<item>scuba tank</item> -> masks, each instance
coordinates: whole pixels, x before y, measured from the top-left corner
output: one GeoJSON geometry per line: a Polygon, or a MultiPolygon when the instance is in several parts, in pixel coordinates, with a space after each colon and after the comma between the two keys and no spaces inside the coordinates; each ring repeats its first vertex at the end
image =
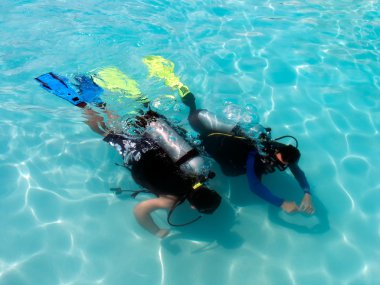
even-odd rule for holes
{"type": "Polygon", "coordinates": [[[145,131],[145,134],[152,139],[164,150],[174,163],[178,165],[185,174],[195,176],[208,176],[209,172],[206,162],[199,154],[197,150],[193,148],[190,144],[173,129],[163,118],[156,117],[152,120],[148,121],[145,131]]]}
{"type": "MultiPolygon", "coordinates": [[[[207,188],[204,190],[202,185],[206,180],[215,176],[215,173],[211,172],[204,159],[199,155],[198,151],[194,148],[181,136],[161,117],[152,117],[154,118],[148,121],[145,130],[145,135],[156,142],[165,152],[169,157],[180,169],[185,175],[193,176],[197,177],[197,183],[193,185],[193,191],[198,191],[195,193],[203,193],[207,194],[212,193],[214,196],[216,192],[207,188]]],[[[168,224],[172,226],[184,226],[198,221],[203,216],[199,216],[188,222],[177,224],[171,223],[171,217],[175,209],[187,199],[189,199],[189,193],[184,194],[170,210],[167,219],[168,224]]],[[[219,199],[218,206],[220,201],[219,199]]]]}
{"type": "Polygon", "coordinates": [[[202,124],[202,128],[206,130],[208,130],[208,132],[213,132],[215,131],[223,133],[231,133],[236,126],[236,124],[232,123],[233,124],[224,122],[213,113],[207,110],[200,110],[197,115],[197,117],[198,121],[202,124]]]}

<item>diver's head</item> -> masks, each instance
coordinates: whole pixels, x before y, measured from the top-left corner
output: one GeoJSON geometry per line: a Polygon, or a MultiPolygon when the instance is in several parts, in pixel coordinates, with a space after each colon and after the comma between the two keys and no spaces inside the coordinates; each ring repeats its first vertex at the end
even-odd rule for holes
{"type": "Polygon", "coordinates": [[[281,162],[285,163],[286,164],[291,164],[295,163],[299,160],[300,156],[301,155],[299,149],[295,147],[292,145],[288,145],[282,144],[277,148],[277,152],[281,155],[281,162]]]}
{"type": "Polygon", "coordinates": [[[208,214],[212,214],[219,206],[221,202],[221,196],[215,191],[208,188],[204,186],[199,186],[199,187],[191,191],[191,192],[188,197],[188,200],[193,207],[201,213],[208,214]]]}

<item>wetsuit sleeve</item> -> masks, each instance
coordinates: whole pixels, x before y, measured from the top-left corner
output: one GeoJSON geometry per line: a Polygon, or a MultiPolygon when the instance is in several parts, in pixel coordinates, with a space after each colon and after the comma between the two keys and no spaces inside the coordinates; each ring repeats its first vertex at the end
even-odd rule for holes
{"type": "Polygon", "coordinates": [[[289,165],[290,170],[302,189],[303,189],[304,193],[309,193],[310,195],[310,187],[305,174],[300,168],[297,163],[296,163],[289,165]]]}
{"type": "Polygon", "coordinates": [[[254,151],[253,151],[248,154],[247,163],[247,175],[249,187],[251,191],[266,201],[274,205],[279,207],[283,204],[284,200],[274,195],[266,186],[262,184],[256,175],[254,170],[255,158],[258,152],[254,151]]]}

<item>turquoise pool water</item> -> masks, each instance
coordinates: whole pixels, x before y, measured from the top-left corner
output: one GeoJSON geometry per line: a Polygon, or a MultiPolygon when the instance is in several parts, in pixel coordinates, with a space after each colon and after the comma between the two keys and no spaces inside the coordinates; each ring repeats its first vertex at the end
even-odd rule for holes
{"type": "MultiPolygon", "coordinates": [[[[0,119],[0,281],[0,285],[53,284],[160,284],[167,285],[186,284],[345,285],[380,284],[380,162],[378,155],[380,121],[380,64],[380,28],[379,1],[278,1],[99,1],[40,1],[2,0],[0,23],[0,119]],[[312,188],[316,212],[315,216],[287,215],[248,192],[245,177],[229,178],[220,175],[212,182],[224,198],[222,206],[215,214],[187,227],[172,229],[172,236],[162,241],[151,236],[138,226],[131,213],[137,202],[125,196],[116,197],[109,191],[110,187],[136,188],[127,170],[113,164],[122,161],[117,153],[84,125],[80,110],[41,89],[33,78],[50,70],[68,76],[110,65],[116,66],[138,81],[143,92],[153,98],[174,93],[162,83],[149,77],[141,58],[150,54],[162,55],[176,63],[176,72],[195,94],[201,106],[223,114],[228,106],[234,107],[233,116],[243,118],[252,115],[253,105],[263,124],[272,127],[274,137],[290,133],[298,138],[302,155],[300,165],[306,173],[312,188]]],[[[299,201],[301,193],[290,175],[276,174],[266,177],[265,183],[282,196],[299,201]]],[[[181,106],[169,112],[173,120],[185,122],[181,106]]],[[[118,105],[116,99],[112,107],[123,112],[127,103],[118,105]]],[[[166,214],[160,213],[155,216],[164,225],[166,214]]]]}

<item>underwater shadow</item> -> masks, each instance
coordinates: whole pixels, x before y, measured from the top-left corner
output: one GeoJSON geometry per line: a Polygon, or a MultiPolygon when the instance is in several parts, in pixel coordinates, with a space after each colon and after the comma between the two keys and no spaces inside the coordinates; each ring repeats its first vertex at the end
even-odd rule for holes
{"type": "MultiPolygon", "coordinates": [[[[285,227],[302,234],[322,234],[328,231],[330,228],[327,209],[326,208],[317,196],[317,194],[312,186],[312,199],[315,211],[313,215],[302,213],[287,214],[280,209],[273,206],[268,207],[268,219],[273,223],[285,227]]],[[[294,201],[299,205],[303,197],[303,193],[298,184],[292,175],[287,173],[274,173],[264,177],[263,181],[275,194],[289,201],[294,201]]]]}
{"type": "MultiPolygon", "coordinates": [[[[232,230],[233,226],[237,223],[236,209],[234,209],[231,203],[224,196],[222,202],[218,209],[211,215],[205,215],[200,219],[185,226],[172,226],[170,234],[161,241],[163,248],[174,254],[178,254],[181,250],[176,241],[185,240],[199,243],[199,249],[194,251],[194,253],[209,250],[219,246],[228,249],[234,249],[240,247],[244,242],[242,237],[236,232],[232,230]]],[[[191,208],[188,202],[184,202],[174,210],[173,214],[170,221],[175,225],[186,223],[195,219],[199,216],[199,213],[191,208]]],[[[127,190],[119,188],[111,188],[110,190],[115,194],[118,199],[128,202],[135,199],[131,196],[133,190],[127,190]]],[[[154,198],[154,195],[146,193],[141,193],[141,198],[146,199],[154,198]]]]}
{"type": "MultiPolygon", "coordinates": [[[[303,234],[321,234],[327,232],[330,228],[327,209],[320,200],[312,186],[312,199],[314,206],[316,212],[312,215],[301,213],[287,214],[280,209],[267,203],[249,190],[247,179],[245,175],[227,178],[222,175],[218,175],[225,186],[222,192],[223,196],[228,196],[229,201],[234,205],[241,207],[250,206],[261,206],[267,204],[268,214],[268,218],[270,222],[303,234]]],[[[276,195],[290,201],[294,201],[299,205],[303,197],[303,192],[294,177],[289,172],[276,172],[263,176],[263,183],[276,195]]]]}
{"type": "Polygon", "coordinates": [[[327,232],[330,228],[327,212],[325,207],[317,197],[313,196],[313,201],[316,212],[312,215],[304,214],[300,213],[292,214],[288,214],[284,213],[280,210],[274,207],[270,207],[268,210],[268,219],[273,223],[285,227],[302,234],[322,234],[327,232]]]}
{"type": "MultiPolygon", "coordinates": [[[[200,253],[220,246],[227,249],[235,249],[241,246],[244,242],[243,238],[236,232],[231,229],[237,223],[236,212],[228,201],[224,200],[221,205],[213,215],[206,215],[196,222],[192,224],[182,227],[173,227],[172,232],[169,236],[163,239],[161,243],[164,248],[173,254],[177,254],[181,252],[180,246],[176,242],[183,240],[192,241],[195,243],[199,243],[199,248],[192,253],[200,253]]],[[[188,220],[188,215],[180,212],[176,214],[176,220],[183,221],[188,220]]]]}

